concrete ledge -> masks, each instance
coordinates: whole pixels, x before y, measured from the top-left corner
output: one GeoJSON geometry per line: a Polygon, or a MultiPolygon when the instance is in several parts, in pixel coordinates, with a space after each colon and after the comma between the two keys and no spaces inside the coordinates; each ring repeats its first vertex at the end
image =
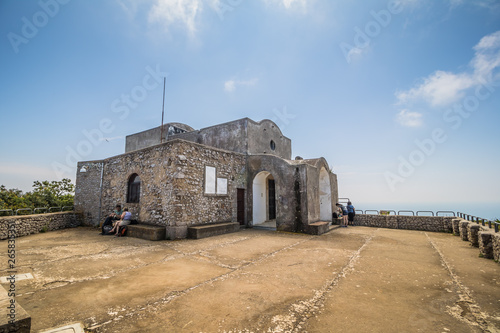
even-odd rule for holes
{"type": "Polygon", "coordinates": [[[320,222],[311,223],[305,227],[305,231],[307,234],[318,235],[324,234],[330,230],[329,225],[331,224],[328,222],[324,222],[320,221],[320,222]]]}
{"type": "Polygon", "coordinates": [[[187,233],[188,229],[187,225],[183,225],[179,226],[167,226],[166,229],[166,239],[168,240],[183,239],[187,238],[187,233]]]}
{"type": "Polygon", "coordinates": [[[7,292],[4,288],[0,286],[0,333],[8,333],[12,332],[21,333],[30,333],[31,325],[31,318],[25,310],[16,302],[12,306],[11,300],[7,292]]]}
{"type": "Polygon", "coordinates": [[[164,240],[166,235],[166,231],[165,226],[159,226],[140,224],[136,224],[132,225],[127,225],[128,229],[127,236],[144,239],[153,241],[164,240]]]}
{"type": "Polygon", "coordinates": [[[227,233],[239,231],[240,229],[240,224],[237,222],[230,222],[226,223],[210,224],[206,225],[192,226],[187,228],[188,232],[188,238],[199,239],[219,235],[227,233]]]}

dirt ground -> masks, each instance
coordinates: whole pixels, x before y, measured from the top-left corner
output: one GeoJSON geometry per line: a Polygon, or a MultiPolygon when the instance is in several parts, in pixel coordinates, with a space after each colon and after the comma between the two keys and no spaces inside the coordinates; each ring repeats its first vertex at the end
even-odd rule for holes
{"type": "MultiPolygon", "coordinates": [[[[247,229],[235,233],[203,239],[153,242],[129,237],[119,238],[98,235],[97,229],[81,227],[29,236],[16,239],[18,273],[31,273],[35,278],[17,282],[18,302],[32,317],[32,332],[79,321],[94,332],[375,332],[500,332],[500,265],[491,260],[479,258],[477,249],[449,234],[358,227],[340,228],[320,236],[247,229]]],[[[0,244],[1,277],[6,275],[7,255],[7,242],[3,240],[0,244]]]]}

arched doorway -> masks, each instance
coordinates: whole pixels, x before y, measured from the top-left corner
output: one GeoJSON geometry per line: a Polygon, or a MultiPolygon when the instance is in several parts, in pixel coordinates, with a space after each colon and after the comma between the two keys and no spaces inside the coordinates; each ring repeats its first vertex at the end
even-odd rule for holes
{"type": "Polygon", "coordinates": [[[252,188],[253,208],[253,225],[258,225],[276,219],[276,199],[275,182],[273,177],[268,171],[262,171],[254,177],[252,188]]]}
{"type": "Polygon", "coordinates": [[[323,221],[332,221],[332,208],[331,193],[330,178],[327,170],[323,166],[320,171],[319,184],[319,190],[320,212],[320,219],[323,221]]]}

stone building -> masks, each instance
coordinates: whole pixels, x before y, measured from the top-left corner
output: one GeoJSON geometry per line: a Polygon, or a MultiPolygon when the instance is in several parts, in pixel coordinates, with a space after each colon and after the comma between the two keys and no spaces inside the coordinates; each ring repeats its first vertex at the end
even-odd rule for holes
{"type": "Polygon", "coordinates": [[[184,124],[173,123],[128,136],[124,154],[102,160],[78,162],[75,201],[75,209],[84,213],[84,224],[96,225],[119,203],[128,208],[140,223],[165,226],[168,234],[180,238],[186,237],[188,226],[225,222],[237,222],[248,227],[275,221],[277,231],[310,232],[309,226],[318,221],[330,221],[338,196],[336,175],[332,173],[324,158],[291,160],[291,140],[284,136],[276,124],[270,120],[254,121],[247,118],[196,130],[184,124]]]}

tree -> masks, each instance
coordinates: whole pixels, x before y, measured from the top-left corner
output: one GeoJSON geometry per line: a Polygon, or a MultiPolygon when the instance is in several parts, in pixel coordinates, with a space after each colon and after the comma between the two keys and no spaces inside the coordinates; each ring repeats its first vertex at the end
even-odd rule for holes
{"type": "Polygon", "coordinates": [[[31,208],[54,207],[73,206],[74,192],[75,187],[71,182],[71,180],[66,178],[60,181],[34,181],[33,186],[34,190],[23,194],[21,190],[15,189],[8,189],[3,185],[0,186],[0,209],[10,209],[14,210],[22,208],[31,208]]]}
{"type": "Polygon", "coordinates": [[[48,207],[52,207],[73,206],[74,188],[76,187],[72,184],[70,179],[65,178],[61,181],[53,181],[49,183],[48,181],[34,181],[33,186],[34,189],[31,195],[33,203],[37,202],[43,202],[48,207]]]}
{"type": "Polygon", "coordinates": [[[14,210],[24,208],[28,208],[29,204],[22,195],[22,191],[17,189],[7,189],[4,185],[0,185],[0,209],[10,209],[14,210]]]}

